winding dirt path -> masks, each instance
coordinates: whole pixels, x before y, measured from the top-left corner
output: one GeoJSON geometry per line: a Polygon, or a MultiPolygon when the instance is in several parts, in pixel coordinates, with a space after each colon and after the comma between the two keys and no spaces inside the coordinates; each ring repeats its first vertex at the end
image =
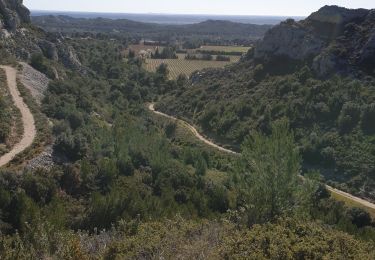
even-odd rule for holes
{"type": "Polygon", "coordinates": [[[220,146],[207,139],[200,134],[199,133],[194,127],[185,121],[178,119],[174,117],[155,110],[154,104],[152,103],[147,107],[154,113],[170,119],[173,120],[177,121],[181,123],[188,129],[200,140],[210,146],[215,148],[220,151],[232,154],[237,154],[238,156],[238,153],[220,146]]]}
{"type": "Polygon", "coordinates": [[[14,159],[16,155],[17,155],[32,145],[36,135],[36,130],[34,118],[31,112],[27,106],[24,102],[19,91],[17,87],[17,83],[16,79],[17,73],[16,69],[9,66],[0,66],[0,68],[4,70],[6,74],[7,80],[7,84],[14,103],[16,107],[20,110],[24,129],[24,133],[21,141],[14,146],[11,151],[1,157],[0,158],[0,167],[4,166],[14,159]]]}
{"type": "Polygon", "coordinates": [[[354,196],[350,194],[337,189],[330,186],[326,185],[326,188],[331,192],[342,196],[350,200],[358,203],[365,207],[370,208],[374,210],[375,210],[375,204],[361,198],[357,197],[354,196]]]}
{"type": "MultiPolygon", "coordinates": [[[[232,154],[239,155],[239,153],[233,151],[222,147],[208,140],[200,134],[199,133],[194,127],[185,121],[172,116],[166,114],[155,110],[155,105],[156,104],[152,103],[148,105],[148,109],[154,113],[156,114],[170,119],[181,123],[188,129],[200,140],[208,145],[217,149],[224,152],[232,154]]],[[[331,192],[339,195],[355,202],[362,205],[362,206],[375,210],[375,204],[363,199],[354,196],[350,194],[334,188],[326,184],[326,188],[331,192]]]]}

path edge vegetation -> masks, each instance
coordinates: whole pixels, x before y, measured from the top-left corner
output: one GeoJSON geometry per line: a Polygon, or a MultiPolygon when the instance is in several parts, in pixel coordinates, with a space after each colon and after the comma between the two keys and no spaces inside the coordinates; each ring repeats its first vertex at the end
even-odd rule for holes
{"type": "Polygon", "coordinates": [[[8,136],[4,139],[12,138],[13,140],[8,148],[1,156],[7,152],[22,138],[23,132],[23,128],[20,111],[14,106],[13,99],[9,91],[9,87],[7,85],[7,77],[5,71],[2,69],[0,69],[0,76],[2,81],[1,83],[4,89],[2,92],[5,93],[5,97],[1,95],[2,101],[2,105],[7,107],[1,113],[6,113],[1,116],[10,116],[10,118],[4,118],[1,123],[8,124],[9,128],[7,130],[5,124],[3,130],[8,131],[8,136]],[[12,130],[13,127],[16,130],[12,130]]]}

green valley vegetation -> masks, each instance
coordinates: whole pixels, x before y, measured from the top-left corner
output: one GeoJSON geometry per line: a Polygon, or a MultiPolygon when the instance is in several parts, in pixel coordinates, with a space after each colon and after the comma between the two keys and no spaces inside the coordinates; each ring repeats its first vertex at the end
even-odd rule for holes
{"type": "Polygon", "coordinates": [[[357,194],[361,188],[364,196],[372,197],[371,191],[375,184],[373,171],[375,158],[371,144],[374,138],[372,122],[375,92],[374,81],[370,77],[367,81],[337,77],[325,81],[311,77],[311,71],[305,67],[293,74],[285,76],[271,76],[261,75],[264,71],[259,65],[249,72],[245,63],[237,65],[237,69],[231,68],[209,72],[193,87],[188,87],[176,90],[174,95],[164,98],[158,107],[163,110],[191,120],[201,126],[202,130],[209,135],[219,137],[225,142],[231,144],[235,147],[241,144],[249,133],[259,130],[269,134],[271,130],[271,122],[283,117],[287,117],[294,131],[303,156],[305,168],[319,169],[326,179],[340,188],[357,194]]]}
{"type": "Polygon", "coordinates": [[[300,256],[329,257],[333,254],[344,257],[370,257],[374,252],[375,230],[371,227],[372,221],[368,214],[359,209],[351,210],[329,198],[328,192],[312,182],[299,181],[300,158],[285,120],[274,124],[271,138],[257,133],[244,143],[242,156],[228,176],[223,182],[212,183],[206,176],[211,158],[190,147],[174,147],[157,124],[136,119],[130,114],[122,114],[111,126],[96,117],[74,130],[68,118],[65,124],[72,137],[64,139],[67,132],[60,127],[65,119],[60,119],[59,127],[61,134],[58,140],[73,140],[64,144],[57,142],[56,149],[72,149],[65,153],[77,156],[68,165],[47,171],[38,170],[18,176],[11,172],[1,173],[2,232],[7,233],[0,240],[3,250],[0,255],[5,259],[47,256],[59,258],[75,257],[84,258],[141,258],[146,255],[151,258],[162,256],[172,258],[179,254],[192,257],[203,254],[217,258],[248,256],[269,258],[281,255],[291,259],[300,256]],[[77,153],[76,143],[86,148],[77,153]],[[88,134],[95,128],[95,139],[88,134]],[[317,244],[313,249],[304,243],[317,244]],[[15,228],[20,232],[12,235],[15,228]],[[80,135],[80,131],[85,131],[85,136],[80,135]],[[123,115],[127,120],[121,122],[123,115]],[[201,160],[204,166],[201,171],[201,160]]]}
{"type": "MultiPolygon", "coordinates": [[[[52,163],[47,167],[5,168],[0,171],[0,259],[242,259],[371,259],[375,254],[375,224],[368,212],[358,208],[350,208],[330,197],[315,168],[305,166],[317,162],[305,160],[309,150],[315,159],[324,158],[326,168],[335,169],[345,164],[354,174],[365,166],[371,169],[370,143],[372,136],[367,118],[372,118],[372,108],[364,103],[372,99],[371,80],[363,81],[335,78],[326,81],[312,77],[308,67],[289,75],[267,75],[261,65],[254,67],[248,59],[222,70],[216,69],[193,75],[189,81],[186,77],[168,80],[168,66],[160,66],[153,74],[143,69],[141,60],[134,56],[124,60],[123,51],[131,42],[123,38],[108,40],[111,36],[102,34],[90,39],[49,34],[40,31],[34,37],[47,36],[50,52],[31,51],[29,63],[52,78],[40,107],[49,120],[52,128],[53,142],[52,163]],[[236,145],[241,155],[226,154],[202,143],[176,121],[158,117],[148,111],[146,105],[160,99],[159,107],[186,117],[223,141],[236,145]],[[356,149],[347,150],[348,141],[359,145],[356,149]],[[302,172],[310,178],[299,178],[302,172]],[[52,52],[58,43],[58,52],[52,52]]],[[[38,125],[38,134],[43,133],[38,125]]]]}
{"type": "Polygon", "coordinates": [[[48,237],[50,245],[57,249],[54,254],[55,258],[98,259],[155,259],[160,258],[173,259],[177,257],[185,257],[189,259],[196,259],[203,256],[207,259],[301,259],[308,258],[317,259],[326,257],[330,259],[372,259],[374,252],[373,245],[359,241],[345,233],[313,223],[288,218],[263,225],[256,225],[251,229],[241,229],[227,220],[219,221],[210,221],[204,220],[198,221],[186,220],[176,217],[175,219],[160,221],[150,221],[146,223],[130,222],[121,222],[109,231],[93,235],[80,231],[78,233],[57,231],[48,226],[30,227],[28,231],[33,235],[26,242],[18,236],[12,239],[3,236],[0,243],[4,246],[8,246],[13,243],[17,246],[2,254],[2,259],[10,259],[37,258],[43,255],[51,255],[50,251],[46,248],[40,238],[48,237]],[[109,243],[109,247],[97,246],[99,241],[109,243]]]}

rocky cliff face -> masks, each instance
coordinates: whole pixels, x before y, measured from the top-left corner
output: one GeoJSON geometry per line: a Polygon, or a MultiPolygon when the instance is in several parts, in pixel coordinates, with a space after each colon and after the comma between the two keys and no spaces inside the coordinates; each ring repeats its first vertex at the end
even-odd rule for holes
{"type": "Polygon", "coordinates": [[[267,32],[262,42],[256,47],[255,54],[255,58],[271,58],[274,56],[284,56],[293,59],[298,59],[296,60],[304,59],[317,54],[324,48],[326,42],[310,33],[303,25],[292,20],[288,20],[273,28],[267,32]]]}
{"type": "Polygon", "coordinates": [[[78,59],[74,49],[65,43],[64,40],[53,36],[47,37],[46,33],[30,24],[30,12],[23,4],[23,0],[0,0],[0,49],[2,48],[19,59],[27,61],[33,53],[43,53],[45,57],[54,61],[59,62],[70,68],[80,71],[85,71],[78,59]]]}
{"type": "Polygon", "coordinates": [[[325,6],[301,22],[296,22],[292,20],[288,20],[273,28],[267,32],[264,38],[256,47],[254,55],[255,59],[266,61],[271,61],[275,59],[295,60],[310,65],[319,76],[325,76],[335,73],[352,73],[358,69],[370,73],[374,73],[375,59],[375,10],[355,9],[356,10],[347,9],[335,6],[325,6]]]}
{"type": "Polygon", "coordinates": [[[23,1],[21,0],[0,0],[0,18],[1,22],[0,25],[0,29],[6,29],[11,31],[15,31],[22,23],[30,23],[30,13],[28,9],[23,5],[23,1]]]}

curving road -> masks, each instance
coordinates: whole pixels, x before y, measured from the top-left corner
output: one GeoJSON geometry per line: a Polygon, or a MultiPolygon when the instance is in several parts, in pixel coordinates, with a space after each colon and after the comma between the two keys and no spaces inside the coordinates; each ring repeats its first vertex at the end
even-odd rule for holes
{"type": "MultiPolygon", "coordinates": [[[[189,124],[188,122],[155,110],[155,105],[156,104],[152,103],[148,105],[148,109],[154,113],[156,114],[170,119],[181,123],[187,128],[200,140],[208,145],[217,149],[221,151],[226,152],[232,154],[239,155],[239,153],[233,151],[222,147],[208,140],[200,134],[199,133],[196,129],[196,128],[189,124]]],[[[375,204],[350,194],[334,188],[330,186],[326,185],[326,187],[330,192],[335,193],[341,196],[358,203],[365,207],[370,208],[375,210],[375,204]]]]}
{"type": "Polygon", "coordinates": [[[17,87],[17,82],[16,78],[17,74],[17,70],[9,66],[0,66],[0,68],[4,70],[6,74],[8,87],[14,103],[16,107],[20,110],[24,129],[23,134],[21,141],[14,146],[11,151],[4,155],[0,157],[0,167],[7,165],[11,161],[19,154],[31,146],[35,138],[36,134],[36,130],[34,118],[31,112],[26,104],[25,104],[17,87]]]}

